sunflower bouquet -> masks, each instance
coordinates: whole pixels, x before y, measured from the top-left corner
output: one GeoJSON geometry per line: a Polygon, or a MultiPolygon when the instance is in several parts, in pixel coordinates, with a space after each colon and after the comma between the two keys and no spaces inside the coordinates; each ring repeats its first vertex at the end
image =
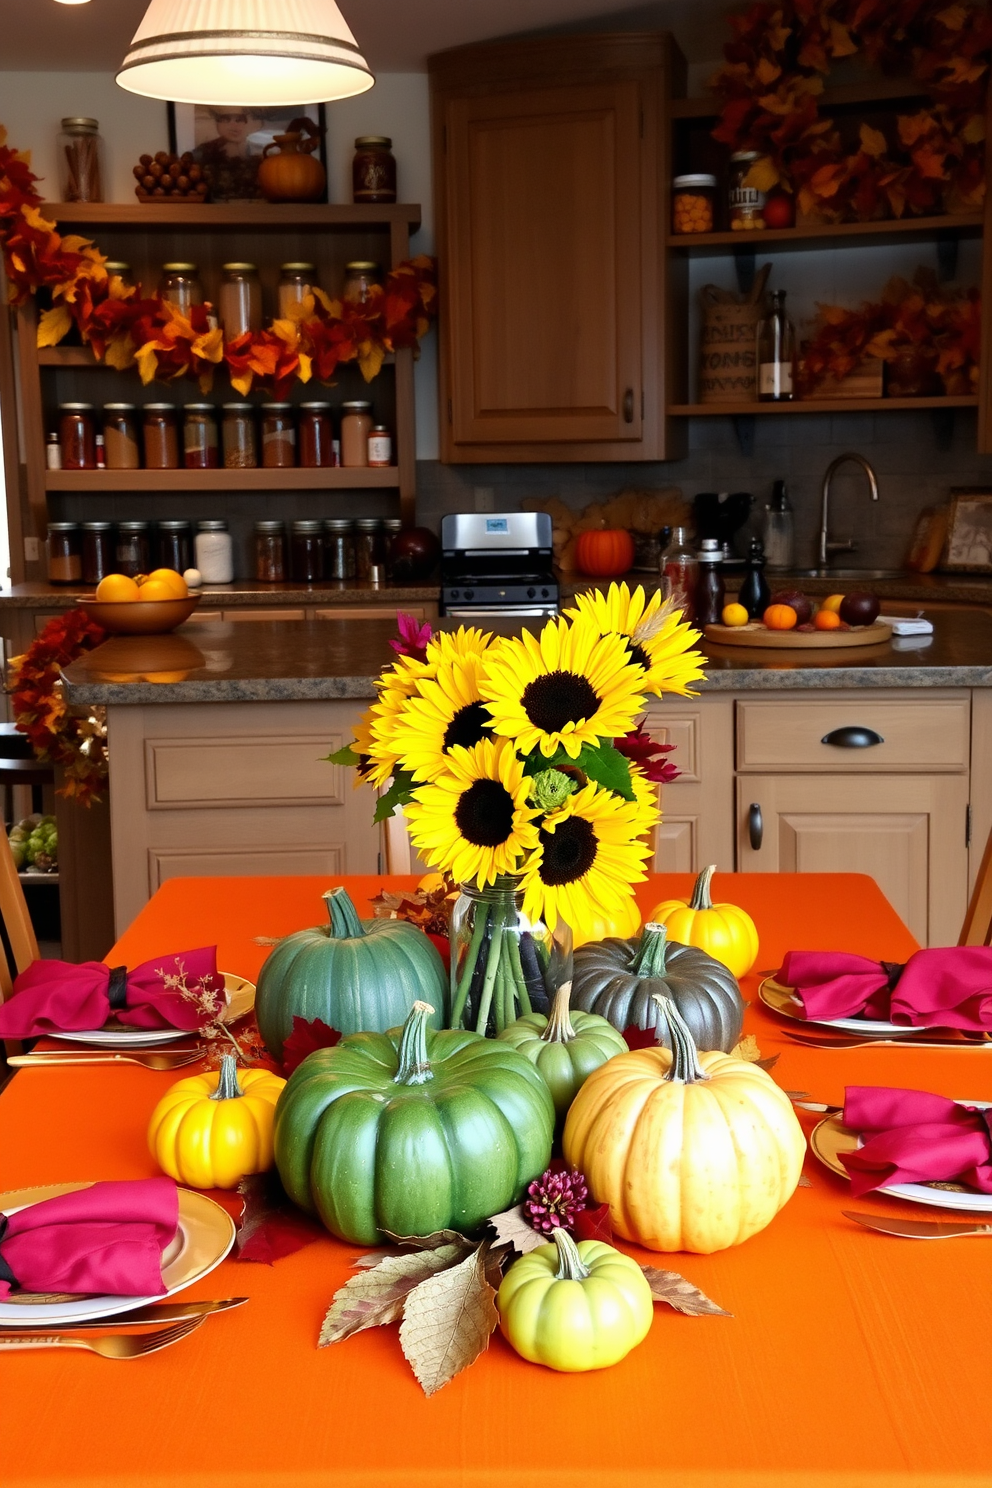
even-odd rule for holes
{"type": "Polygon", "coordinates": [[[401,639],[392,643],[398,655],[376,681],[376,700],[364,716],[351,745],[331,756],[333,762],[356,766],[359,779],[380,791],[376,821],[403,807],[413,844],[430,865],[463,884],[452,927],[452,1025],[499,1031],[523,1011],[544,1011],[559,981],[569,975],[572,928],[588,939],[596,925],[624,914],[650,854],[648,834],[659,818],[658,783],[676,774],[638,720],[649,694],[686,693],[702,673],[696,633],[661,596],[613,584],[606,595],[596,590],[576,597],[573,608],[545,624],[539,635],[499,638],[470,627],[436,634],[401,616],[401,639]]]}

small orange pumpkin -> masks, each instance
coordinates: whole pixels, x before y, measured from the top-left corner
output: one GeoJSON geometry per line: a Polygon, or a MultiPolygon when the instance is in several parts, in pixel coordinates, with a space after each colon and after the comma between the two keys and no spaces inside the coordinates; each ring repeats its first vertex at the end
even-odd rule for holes
{"type": "Polygon", "coordinates": [[[628,573],[633,563],[635,551],[633,540],[629,532],[623,529],[593,529],[581,533],[576,540],[575,559],[579,572],[596,577],[615,577],[628,573]]]}
{"type": "Polygon", "coordinates": [[[798,619],[796,610],[789,605],[783,604],[770,605],[765,611],[762,618],[766,627],[772,630],[790,630],[795,628],[798,619]]]}

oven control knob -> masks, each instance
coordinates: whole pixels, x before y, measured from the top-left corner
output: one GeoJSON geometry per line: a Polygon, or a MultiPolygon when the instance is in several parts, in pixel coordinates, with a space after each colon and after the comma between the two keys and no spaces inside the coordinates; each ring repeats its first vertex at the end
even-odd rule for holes
{"type": "Polygon", "coordinates": [[[464,598],[467,600],[472,600],[474,597],[474,589],[466,589],[464,592],[464,598]]]}
{"type": "Polygon", "coordinates": [[[541,598],[545,599],[549,598],[549,591],[544,587],[541,591],[541,598]]]}
{"type": "Polygon", "coordinates": [[[533,587],[529,587],[526,592],[529,599],[534,599],[536,596],[536,591],[533,587]]]}
{"type": "Polygon", "coordinates": [[[458,589],[453,589],[450,593],[450,597],[452,600],[456,600],[460,597],[458,589]]]}

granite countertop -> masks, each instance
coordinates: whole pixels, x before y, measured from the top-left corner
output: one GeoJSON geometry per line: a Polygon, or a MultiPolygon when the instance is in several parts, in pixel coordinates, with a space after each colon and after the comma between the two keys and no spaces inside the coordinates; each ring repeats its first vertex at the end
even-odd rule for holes
{"type": "MultiPolygon", "coordinates": [[[[260,621],[249,626],[224,621],[188,623],[168,637],[114,637],[73,663],[64,674],[70,701],[73,705],[367,699],[374,697],[373,679],[392,656],[388,643],[396,630],[391,620],[361,622],[327,620],[316,622],[260,621]]],[[[709,661],[703,691],[802,690],[838,688],[992,687],[992,616],[981,611],[935,612],[933,636],[899,638],[877,645],[833,651],[768,651],[708,645],[709,661]]]]}
{"type": "MultiPolygon", "coordinates": [[[[355,580],[327,580],[318,585],[286,583],[266,584],[245,580],[228,585],[206,585],[198,591],[205,609],[222,608],[286,607],[348,605],[402,605],[410,603],[437,602],[440,591],[436,583],[402,585],[389,583],[377,585],[355,580]]],[[[93,586],[54,586],[38,580],[0,589],[0,610],[72,608],[80,598],[94,598],[93,586]]]]}
{"type": "MultiPolygon", "coordinates": [[[[876,594],[879,598],[919,603],[962,604],[992,608],[992,575],[961,573],[942,573],[922,574],[907,572],[882,579],[867,577],[862,581],[852,578],[812,578],[787,574],[765,574],[772,591],[793,588],[814,596],[861,589],[876,594]]],[[[563,600],[592,587],[604,587],[611,581],[585,577],[574,573],[560,573],[559,578],[563,600]]],[[[741,567],[727,570],[723,575],[728,594],[736,593],[746,571],[741,567]]],[[[654,582],[653,574],[636,572],[625,576],[623,581],[632,587],[637,584],[649,585],[654,582]]]]}

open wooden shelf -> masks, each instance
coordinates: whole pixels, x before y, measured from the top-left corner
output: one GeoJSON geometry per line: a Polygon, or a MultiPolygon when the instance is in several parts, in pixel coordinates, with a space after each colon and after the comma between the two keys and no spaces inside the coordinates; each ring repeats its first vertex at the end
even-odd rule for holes
{"type": "MultiPolygon", "coordinates": [[[[107,362],[98,360],[89,346],[70,345],[66,346],[61,345],[37,350],[37,361],[39,366],[67,369],[76,369],[81,368],[120,371],[107,362]]],[[[396,362],[396,352],[386,352],[382,362],[382,366],[394,366],[396,362]]],[[[123,370],[126,372],[138,371],[135,365],[123,370]]]]}
{"type": "Polygon", "coordinates": [[[45,491],[119,493],[136,494],[158,492],[180,494],[196,491],[225,492],[255,492],[301,490],[343,490],[397,488],[401,484],[398,466],[382,468],[343,468],[339,467],[279,469],[151,470],[118,470],[48,471],[45,475],[45,491]]]}
{"type": "Polygon", "coordinates": [[[420,204],[361,205],[312,203],[306,204],[280,204],[252,201],[194,205],[170,202],[144,205],[136,201],[132,203],[43,203],[40,209],[43,216],[61,223],[95,228],[102,226],[134,227],[153,230],[157,227],[201,227],[207,229],[239,227],[255,230],[262,228],[289,230],[320,228],[330,230],[401,225],[415,231],[421,224],[420,204]]]}
{"type": "Polygon", "coordinates": [[[689,254],[706,253],[729,249],[740,249],[759,252],[772,245],[779,248],[794,246],[808,248],[820,243],[825,247],[836,246],[841,242],[875,240],[904,239],[913,235],[932,239],[935,235],[976,236],[982,232],[983,218],[981,212],[865,222],[809,224],[790,228],[749,231],[725,231],[702,234],[668,234],[667,247],[689,254]]]}
{"type": "Polygon", "coordinates": [[[939,410],[978,407],[978,395],[870,398],[856,399],[813,399],[784,402],[765,402],[757,401],[733,403],[682,404],[669,405],[667,412],[670,416],[758,416],[792,414],[939,410]]]}

